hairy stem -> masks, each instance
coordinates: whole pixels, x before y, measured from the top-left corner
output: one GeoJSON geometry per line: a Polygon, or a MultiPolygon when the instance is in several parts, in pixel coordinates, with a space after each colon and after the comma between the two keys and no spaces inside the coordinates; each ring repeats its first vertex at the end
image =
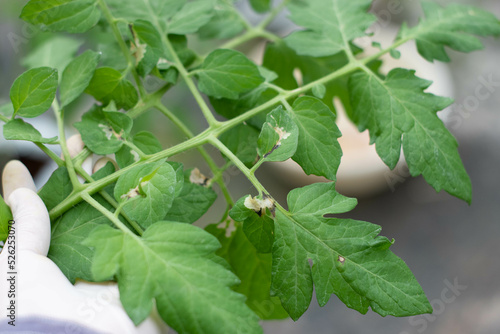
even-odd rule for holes
{"type": "MultiPolygon", "coordinates": [[[[117,210],[119,213],[119,208],[120,206],[111,195],[106,192],[106,191],[103,190],[98,192],[106,201],[116,209],[115,214],[117,210]]],[[[142,235],[144,231],[143,230],[136,222],[131,219],[124,213],[120,214],[123,216],[129,225],[133,227],[136,232],[140,235],[142,235]]],[[[80,166],[76,166],[76,170],[86,181],[90,183],[96,181],[80,166]]]]}
{"type": "Polygon", "coordinates": [[[98,202],[94,199],[88,193],[84,193],[83,195],[82,193],[82,199],[84,200],[100,212],[111,221],[114,225],[125,233],[135,236],[117,217],[98,202]]]}
{"type": "Polygon", "coordinates": [[[64,161],[51,150],[41,143],[35,143],[35,145],[41,149],[45,154],[55,162],[56,162],[59,167],[63,166],[65,165],[64,161]]]}
{"type": "Polygon", "coordinates": [[[213,136],[209,138],[209,143],[215,147],[231,161],[248,179],[260,193],[266,192],[265,188],[261,184],[255,176],[237,156],[223,144],[220,140],[213,136]]]}
{"type": "MultiPolygon", "coordinates": [[[[319,84],[324,84],[349,74],[359,69],[376,58],[373,56],[358,60],[353,60],[343,67],[328,75],[296,89],[290,91],[284,90],[277,96],[265,103],[250,110],[239,116],[224,122],[219,122],[218,126],[212,127],[184,142],[156,154],[151,155],[142,161],[137,162],[102,179],[89,184],[85,189],[75,192],[57,206],[51,210],[50,215],[51,219],[55,219],[74,205],[81,201],[83,194],[93,194],[104,188],[105,186],[114,182],[122,175],[131,169],[143,163],[153,162],[170,157],[188,150],[202,146],[210,141],[211,144],[217,143],[217,145],[222,144],[221,148],[225,146],[216,139],[221,134],[251,118],[263,111],[274,106],[279,103],[281,103],[283,99],[287,100],[309,91],[315,86],[319,84]]],[[[257,181],[248,168],[243,164],[237,167],[249,175],[251,181],[257,181]]],[[[396,43],[400,45],[407,41],[399,41],[400,42],[396,43]]],[[[387,53],[395,47],[385,50],[387,53]]],[[[231,152],[226,147],[225,153],[231,152]]]]}
{"type": "Polygon", "coordinates": [[[91,195],[101,190],[108,185],[115,182],[122,175],[134,168],[145,163],[154,162],[167,158],[207,143],[207,138],[210,133],[208,130],[189,140],[160,152],[149,156],[144,160],[137,162],[117,171],[110,175],[86,185],[87,186],[79,191],[75,191],[67,198],[49,212],[51,220],[53,220],[61,215],[73,206],[79,203],[85,194],[91,195]]]}
{"type": "Polygon", "coordinates": [[[64,129],[63,110],[60,109],[58,104],[55,99],[52,105],[57,122],[59,133],[59,140],[62,152],[65,160],[65,164],[67,168],[68,172],[74,191],[74,192],[78,191],[86,187],[80,183],[76,174],[72,159],[70,155],[66,141],[66,138],[64,129]]]}
{"type": "MultiPolygon", "coordinates": [[[[194,137],[194,135],[180,119],[161,103],[157,103],[156,108],[161,112],[168,118],[190,139],[194,137]]],[[[217,166],[215,162],[212,158],[204,148],[200,146],[201,147],[196,147],[206,162],[213,173],[214,177],[219,173],[221,169],[217,166]]],[[[229,206],[235,205],[231,195],[224,182],[219,177],[216,180],[229,206]]]]}
{"type": "Polygon", "coordinates": [[[175,63],[176,67],[189,89],[191,93],[197,102],[205,118],[208,123],[209,127],[216,127],[219,123],[215,118],[207,103],[206,103],[191,77],[179,58],[172,45],[168,39],[166,33],[162,30],[161,26],[157,24],[156,27],[159,30],[162,37],[162,41],[164,45],[168,51],[172,56],[175,63]]]}

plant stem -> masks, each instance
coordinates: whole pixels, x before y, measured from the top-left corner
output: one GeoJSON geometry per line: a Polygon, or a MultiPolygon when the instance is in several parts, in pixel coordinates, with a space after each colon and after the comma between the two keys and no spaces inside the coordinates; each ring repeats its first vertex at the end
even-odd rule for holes
{"type": "MultiPolygon", "coordinates": [[[[374,60],[376,56],[372,56],[367,58],[359,60],[353,60],[345,66],[326,76],[296,89],[289,91],[283,91],[277,96],[265,103],[250,110],[239,116],[224,122],[219,122],[218,126],[212,127],[184,142],[160,152],[149,156],[143,161],[137,162],[102,179],[88,184],[85,189],[74,192],[57,206],[50,211],[50,217],[52,220],[58,217],[74,205],[78,204],[81,201],[84,194],[93,194],[104,188],[105,186],[114,182],[122,175],[131,169],[143,163],[153,162],[170,157],[190,149],[199,147],[209,142],[215,146],[225,150],[222,152],[229,158],[233,157],[232,162],[239,161],[238,167],[252,182],[257,188],[262,190],[263,188],[247,167],[229,150],[217,139],[219,135],[265,110],[285,100],[295,97],[312,89],[315,85],[322,84],[329,82],[351,73],[361,68],[367,63],[374,60]]],[[[400,45],[407,41],[399,41],[400,42],[396,43],[400,45]]],[[[393,48],[390,48],[384,51],[388,52],[393,48]]]]}
{"type": "Polygon", "coordinates": [[[135,237],[135,236],[117,217],[98,202],[94,199],[88,193],[84,193],[83,195],[82,193],[82,199],[84,200],[100,212],[111,221],[114,225],[125,233],[129,234],[135,237]]]}
{"type": "Polygon", "coordinates": [[[273,21],[276,17],[286,6],[290,1],[291,0],[283,0],[281,4],[272,9],[272,10],[268,16],[262,21],[261,21],[257,27],[258,29],[263,30],[273,21]]]}
{"type": "Polygon", "coordinates": [[[254,166],[250,169],[250,173],[255,174],[256,170],[265,162],[265,159],[261,157],[254,166]]]}
{"type": "Polygon", "coordinates": [[[336,71],[324,77],[310,83],[306,85],[290,91],[284,91],[272,99],[265,103],[248,111],[241,115],[222,123],[217,129],[213,129],[213,133],[217,136],[235,126],[241,123],[267,109],[279,103],[284,99],[286,100],[295,97],[308,91],[318,84],[323,84],[339,78],[352,72],[360,68],[362,65],[357,62],[353,62],[348,64],[336,71]]]}
{"type": "MultiPolygon", "coordinates": [[[[280,40],[280,37],[272,33],[262,29],[252,27],[243,34],[232,39],[227,42],[219,47],[221,49],[233,49],[242,44],[259,37],[265,38],[271,41],[276,42],[280,40]]],[[[206,58],[206,54],[202,59],[206,58]]]]}
{"type": "Polygon", "coordinates": [[[78,155],[73,158],[73,163],[76,169],[79,166],[81,166],[85,160],[93,154],[88,148],[84,147],[84,149],[78,153],[78,155]]]}
{"type": "Polygon", "coordinates": [[[89,194],[91,195],[101,190],[108,185],[115,182],[119,177],[134,168],[145,163],[158,161],[197,147],[207,143],[207,139],[213,130],[206,130],[198,135],[182,143],[155,154],[149,156],[145,160],[134,163],[124,168],[119,170],[112,174],[101,179],[86,185],[84,188],[79,191],[75,191],[62,202],[49,212],[50,219],[53,220],[61,215],[73,206],[79,203],[82,199],[84,194],[89,194]]]}
{"type": "Polygon", "coordinates": [[[380,58],[381,56],[386,54],[409,41],[413,39],[412,37],[406,37],[406,38],[399,40],[395,43],[389,47],[383,50],[382,50],[375,54],[371,56],[361,59],[360,62],[365,65],[371,62],[380,58]]]}
{"type": "MultiPolygon", "coordinates": [[[[99,193],[104,199],[118,211],[119,205],[112,196],[102,189],[99,193]]],[[[131,225],[134,229],[139,235],[142,235],[144,231],[143,230],[136,222],[132,220],[124,213],[122,213],[122,215],[129,225],[131,225]]],[[[80,166],[76,166],[76,170],[86,181],[90,183],[96,181],[80,166]]]]}
{"type": "Polygon", "coordinates": [[[172,87],[173,84],[167,83],[155,92],[146,96],[143,100],[138,103],[134,108],[129,110],[126,114],[133,119],[138,117],[151,108],[152,108],[158,103],[159,103],[164,94],[172,87]]]}
{"type": "Polygon", "coordinates": [[[114,216],[118,218],[119,218],[120,213],[126,203],[126,201],[121,202],[118,206],[118,207],[115,208],[114,216]]]}
{"type": "Polygon", "coordinates": [[[9,122],[9,119],[6,117],[0,114],[0,120],[1,120],[5,123],[9,122]]]}
{"type": "Polygon", "coordinates": [[[191,77],[179,58],[173,47],[167,37],[166,33],[164,32],[159,24],[156,24],[156,28],[160,31],[160,34],[162,38],[162,42],[172,56],[176,67],[198,104],[205,118],[208,123],[209,127],[217,127],[219,123],[215,118],[207,103],[206,103],[191,77]]]}
{"type": "Polygon", "coordinates": [[[256,190],[258,190],[260,195],[263,196],[264,194],[268,197],[270,197],[273,201],[274,206],[284,214],[289,216],[289,212],[280,205],[270,194],[265,188],[258,180],[255,176],[253,172],[246,167],[237,156],[232,153],[225,145],[216,138],[212,137],[213,138],[209,138],[209,142],[213,145],[229,158],[240,170],[249,180],[252,184],[256,190]]]}
{"type": "Polygon", "coordinates": [[[116,21],[104,0],[97,0],[100,8],[106,20],[110,26],[117,42],[128,63],[128,67],[131,71],[138,88],[141,97],[146,96],[146,92],[143,85],[141,80],[135,68],[135,61],[130,53],[129,49],[125,43],[119,30],[117,26],[116,21]]]}
{"type": "MultiPolygon", "coordinates": [[[[248,29],[245,33],[234,38],[223,44],[218,48],[222,49],[232,49],[242,44],[259,36],[259,35],[255,29],[253,28],[248,29]]],[[[202,57],[206,59],[206,56],[202,57]]]]}
{"type": "Polygon", "coordinates": [[[60,110],[57,100],[54,101],[52,105],[57,122],[59,133],[59,140],[61,148],[70,179],[73,186],[73,192],[76,192],[86,187],[80,183],[76,174],[72,159],[67,146],[64,128],[63,114],[63,110],[60,110]]]}
{"type": "Polygon", "coordinates": [[[63,166],[65,165],[64,161],[51,150],[44,145],[45,144],[35,142],[35,145],[38,147],[48,156],[54,161],[56,162],[59,167],[63,166]]]}
{"type": "MultiPolygon", "coordinates": [[[[192,138],[195,136],[193,134],[181,120],[166,107],[162,104],[158,103],[155,107],[174,123],[188,138],[192,138]]],[[[220,170],[212,158],[202,146],[196,147],[208,165],[215,177],[220,170]]],[[[234,205],[234,202],[227,187],[223,181],[218,178],[216,180],[229,206],[230,205],[234,205]]]]}
{"type": "Polygon", "coordinates": [[[223,144],[220,140],[213,136],[209,137],[208,141],[222,153],[242,172],[249,180],[260,193],[268,193],[265,189],[255,176],[237,156],[223,144]]]}
{"type": "Polygon", "coordinates": [[[137,153],[142,160],[148,156],[139,148],[136,145],[129,141],[124,141],[124,144],[137,153]]]}

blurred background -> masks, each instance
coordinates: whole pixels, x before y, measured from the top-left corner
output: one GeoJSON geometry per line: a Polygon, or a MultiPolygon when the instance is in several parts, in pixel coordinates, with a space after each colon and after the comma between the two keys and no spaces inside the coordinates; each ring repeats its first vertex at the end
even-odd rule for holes
{"type": "MultiPolygon", "coordinates": [[[[434,314],[409,318],[382,317],[370,311],[366,316],[345,307],[334,295],[325,307],[320,308],[313,298],[310,309],[295,323],[289,320],[264,323],[265,333],[288,334],[312,332],[320,334],[347,333],[402,334],[425,333],[500,334],[500,130],[500,40],[484,39],[485,50],[467,55],[450,51],[452,61],[449,65],[437,64],[433,66],[419,60],[410,44],[402,49],[402,65],[418,70],[418,76],[435,81],[432,90],[440,94],[454,97],[456,103],[444,113],[444,120],[459,142],[459,150],[473,184],[473,204],[469,205],[445,193],[437,193],[421,178],[407,179],[408,173],[403,161],[394,171],[388,171],[373,154],[373,147],[369,147],[367,134],[357,134],[347,120],[339,120],[342,129],[345,154],[339,174],[339,191],[359,198],[359,206],[345,217],[369,221],[382,226],[382,234],[397,241],[392,250],[407,263],[422,286],[434,308],[434,314]]],[[[38,33],[17,17],[25,1],[0,0],[0,105],[9,100],[9,89],[15,78],[24,71],[25,54],[43,44],[46,35],[38,33]]],[[[0,170],[11,159],[21,159],[35,176],[38,186],[42,186],[55,168],[32,143],[6,142],[0,136],[0,170]]],[[[296,172],[292,163],[265,165],[257,176],[279,202],[284,203],[289,190],[317,180],[296,172]]],[[[415,21],[419,17],[418,1],[406,0],[401,13],[391,11],[393,0],[375,1],[372,11],[381,19],[374,29],[376,40],[383,42],[396,33],[395,27],[403,20],[415,21]]],[[[169,106],[197,132],[205,126],[194,103],[186,101],[185,89],[181,86],[165,96],[169,106]]],[[[147,129],[155,133],[167,148],[184,137],[162,117],[151,112],[139,117],[137,131],[147,129]]],[[[253,192],[250,184],[234,169],[229,169],[225,176],[234,199],[253,192]]],[[[55,124],[49,112],[41,118],[29,121],[46,137],[58,135],[55,124]]],[[[492,11],[500,18],[500,2],[496,0],[439,1],[444,4],[454,2],[470,4],[492,11]]],[[[84,99],[72,105],[68,112],[68,124],[78,121],[91,102],[84,99]]],[[[208,171],[194,151],[175,157],[189,167],[198,167],[208,175],[208,171]]],[[[225,204],[220,199],[213,208],[202,218],[201,225],[218,221],[225,204]]],[[[281,34],[286,34],[294,28],[283,14],[270,28],[281,34]]],[[[263,43],[246,45],[245,51],[251,52],[258,64],[263,43]]],[[[252,20],[258,21],[259,17],[252,13],[245,1],[239,1],[240,9],[252,20]]],[[[205,43],[190,40],[191,46],[202,50],[209,46],[205,43]]],[[[68,126],[68,136],[77,132],[74,128],[68,126]]],[[[153,81],[145,83],[154,87],[157,83],[153,81]]],[[[222,163],[220,156],[213,152],[218,161],[222,163]]],[[[386,67],[398,65],[390,63],[386,67]]]]}

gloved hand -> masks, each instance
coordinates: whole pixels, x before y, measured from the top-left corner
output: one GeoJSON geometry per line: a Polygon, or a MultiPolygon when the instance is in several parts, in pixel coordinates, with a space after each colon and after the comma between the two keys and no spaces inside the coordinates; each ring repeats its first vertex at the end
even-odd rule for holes
{"type": "MultiPolygon", "coordinates": [[[[5,201],[11,208],[15,225],[15,271],[17,275],[9,274],[8,261],[12,260],[6,246],[0,255],[0,329],[10,319],[5,316],[12,300],[15,300],[16,325],[22,324],[23,319],[33,317],[58,320],[66,323],[66,333],[79,333],[72,328],[76,324],[92,329],[99,333],[144,333],[153,334],[166,332],[167,328],[155,312],[138,327],[130,320],[120,303],[118,289],[116,283],[92,283],[80,281],[73,286],[56,265],[47,257],[50,241],[50,221],[46,207],[38,195],[32,178],[26,167],[18,161],[11,161],[5,166],[2,182],[5,201]],[[16,298],[9,298],[9,291],[13,291],[16,298]],[[11,283],[15,283],[15,292],[11,288],[11,283]],[[14,275],[15,280],[7,281],[14,275]]],[[[79,141],[74,139],[68,142],[72,144],[72,155],[78,153],[79,141]]]]}

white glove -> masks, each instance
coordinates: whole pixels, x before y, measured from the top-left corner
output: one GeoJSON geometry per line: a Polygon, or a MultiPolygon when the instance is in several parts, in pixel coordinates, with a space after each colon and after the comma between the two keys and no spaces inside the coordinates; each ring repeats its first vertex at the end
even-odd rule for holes
{"type": "MultiPolygon", "coordinates": [[[[167,328],[155,312],[137,328],[129,318],[120,303],[118,289],[116,283],[91,283],[80,281],[73,286],[56,265],[47,257],[50,241],[50,220],[46,207],[38,195],[31,175],[24,165],[18,161],[11,161],[6,165],[3,175],[3,192],[6,203],[11,207],[15,224],[15,283],[15,306],[16,324],[20,324],[25,318],[34,317],[54,320],[78,324],[102,333],[145,333],[149,334],[166,333],[167,328]]],[[[9,320],[6,313],[13,299],[8,296],[11,285],[8,280],[11,276],[8,261],[12,260],[9,253],[8,243],[0,255],[0,325],[9,320]]]]}

